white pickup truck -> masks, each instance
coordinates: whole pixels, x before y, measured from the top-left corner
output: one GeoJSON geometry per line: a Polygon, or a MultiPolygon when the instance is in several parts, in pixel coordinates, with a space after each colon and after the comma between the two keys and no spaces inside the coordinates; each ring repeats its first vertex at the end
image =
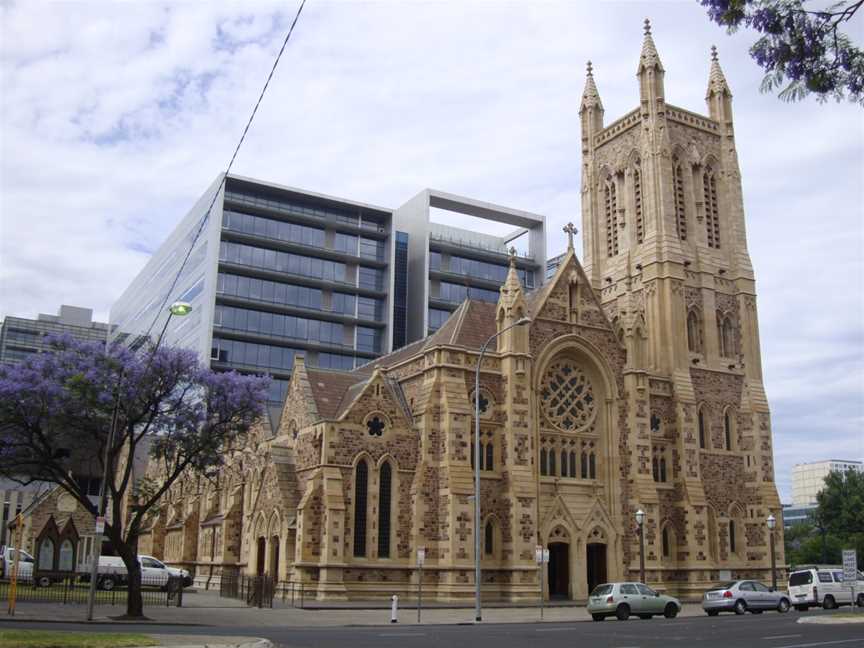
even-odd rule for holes
{"type": "MultiPolygon", "coordinates": [[[[169,567],[157,559],[147,555],[139,555],[138,559],[141,566],[142,586],[166,588],[170,576],[181,578],[182,587],[188,587],[192,582],[191,574],[187,570],[169,567]]],[[[99,558],[98,577],[98,586],[104,590],[112,590],[116,585],[125,584],[128,578],[128,573],[126,567],[121,558],[117,557],[104,556],[99,558]]]]}

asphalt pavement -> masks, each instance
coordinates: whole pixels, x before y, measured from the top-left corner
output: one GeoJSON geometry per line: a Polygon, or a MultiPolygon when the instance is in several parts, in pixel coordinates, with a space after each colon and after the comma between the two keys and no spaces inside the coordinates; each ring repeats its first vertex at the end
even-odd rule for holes
{"type": "MultiPolygon", "coordinates": [[[[800,616],[830,614],[823,611],[810,611],[804,615],[793,612],[786,614],[695,616],[673,619],[589,621],[497,624],[493,623],[416,625],[409,623],[375,626],[316,627],[265,625],[237,626],[183,626],[123,624],[122,631],[178,635],[243,636],[265,637],[281,648],[439,648],[445,646],[470,646],[474,648],[521,648],[575,646],[597,648],[625,648],[684,647],[729,648],[746,647],[769,648],[864,648],[864,624],[834,625],[798,624],[800,616]]],[[[16,629],[33,628],[63,630],[118,631],[118,625],[91,625],[72,623],[44,623],[20,621],[13,622],[16,629]]]]}

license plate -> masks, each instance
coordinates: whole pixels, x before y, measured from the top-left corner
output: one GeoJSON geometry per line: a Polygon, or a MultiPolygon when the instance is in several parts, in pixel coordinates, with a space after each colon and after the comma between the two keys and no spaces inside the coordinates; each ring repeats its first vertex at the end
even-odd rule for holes
{"type": "Polygon", "coordinates": [[[719,593],[715,593],[711,592],[713,593],[708,593],[707,598],[710,600],[715,600],[720,598],[720,594],[719,593]]]}

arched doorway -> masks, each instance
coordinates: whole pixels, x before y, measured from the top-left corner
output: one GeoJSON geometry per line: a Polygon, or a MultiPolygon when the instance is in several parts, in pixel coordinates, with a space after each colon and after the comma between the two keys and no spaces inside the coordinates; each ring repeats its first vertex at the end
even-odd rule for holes
{"type": "Polygon", "coordinates": [[[262,536],[257,539],[256,573],[259,577],[265,574],[266,555],[266,538],[262,536]]]}
{"type": "Polygon", "coordinates": [[[569,544],[562,542],[551,542],[549,546],[548,581],[548,590],[550,598],[570,598],[570,583],[569,544]]]}
{"type": "Polygon", "coordinates": [[[607,583],[607,545],[603,543],[590,543],[586,545],[586,570],[588,590],[589,594],[597,585],[607,583]]]}

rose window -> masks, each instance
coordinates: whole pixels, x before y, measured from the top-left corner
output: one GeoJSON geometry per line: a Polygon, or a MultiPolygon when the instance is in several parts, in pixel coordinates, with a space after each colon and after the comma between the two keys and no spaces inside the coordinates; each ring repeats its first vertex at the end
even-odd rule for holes
{"type": "Polygon", "coordinates": [[[569,359],[554,361],[547,369],[540,392],[543,409],[548,420],[557,427],[566,431],[575,431],[583,429],[592,422],[596,414],[595,401],[592,386],[584,372],[569,359]]]}

